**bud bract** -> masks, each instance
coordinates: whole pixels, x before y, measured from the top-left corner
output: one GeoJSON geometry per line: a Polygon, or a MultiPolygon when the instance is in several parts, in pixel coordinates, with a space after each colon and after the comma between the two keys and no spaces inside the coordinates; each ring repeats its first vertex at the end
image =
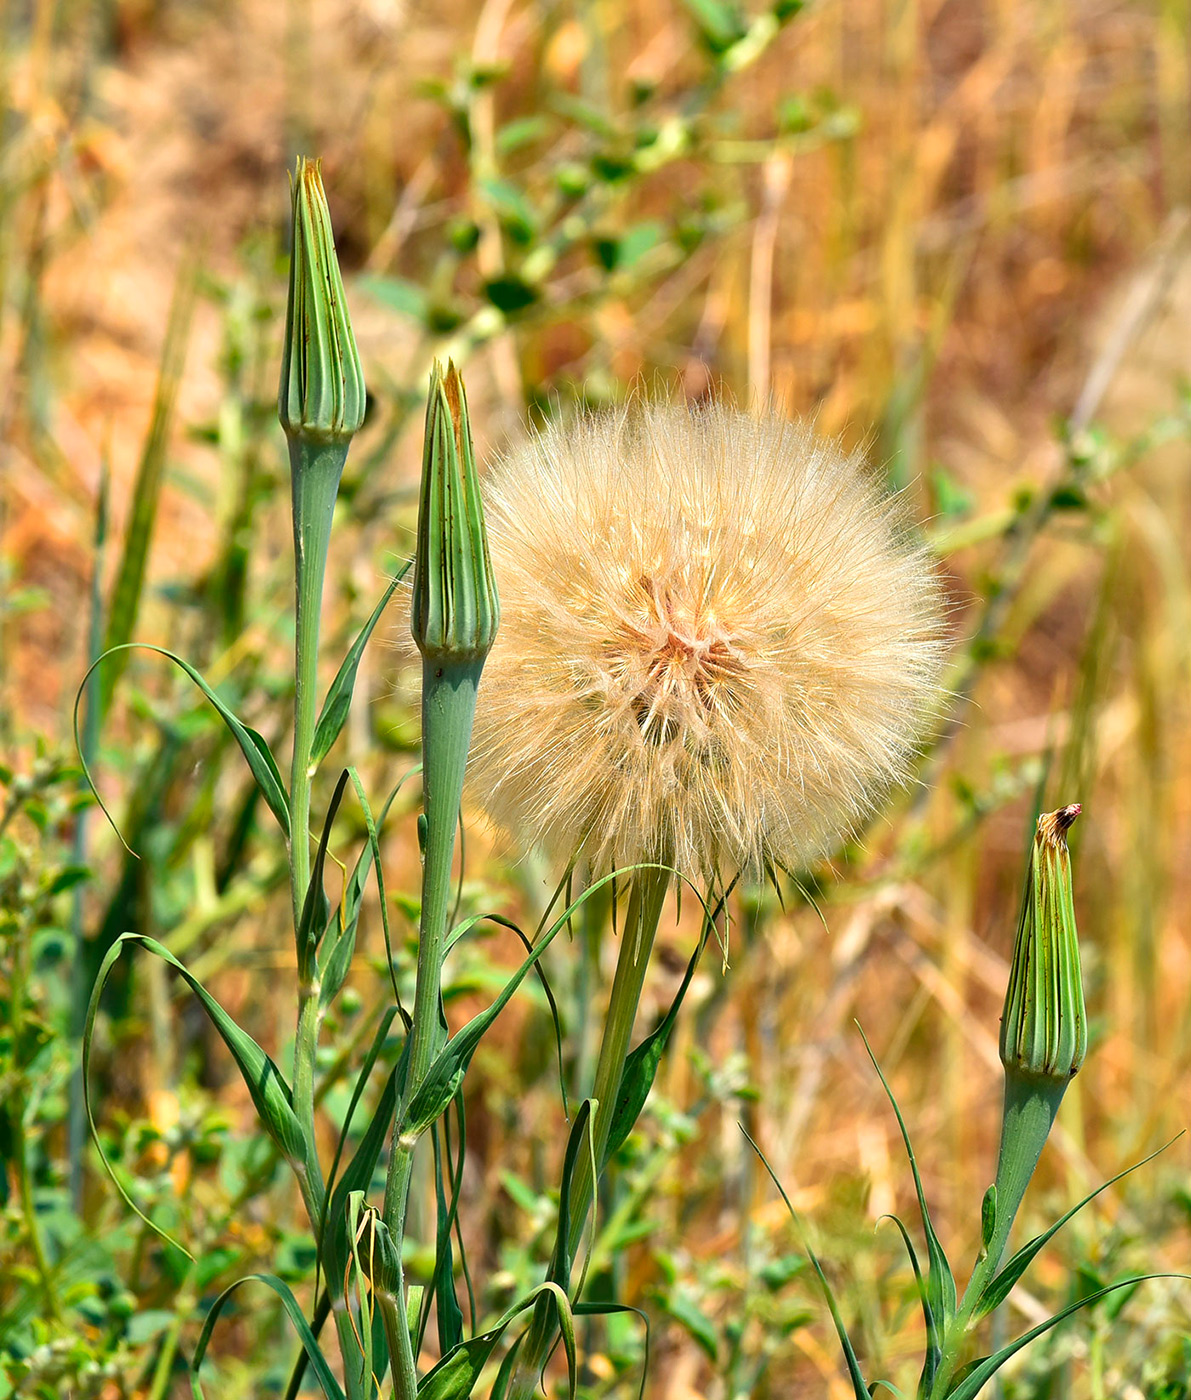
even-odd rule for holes
{"type": "Polygon", "coordinates": [[[1065,1084],[1080,1068],[1087,1052],[1087,1025],[1072,890],[1071,864],[1065,834],[1082,809],[1078,803],[1038,817],[1030,870],[1027,879],[1001,1025],[1000,1054],[1005,1069],[1065,1084]]]}
{"type": "Polygon", "coordinates": [[[463,382],[453,363],[444,374],[437,363],[432,373],[427,413],[412,597],[412,635],[424,657],[454,661],[482,661],[492,645],[499,622],[499,603],[491,564],[463,382]]]}
{"type": "Polygon", "coordinates": [[[318,163],[300,157],[292,183],[292,224],[290,274],[284,350],[278,404],[279,418],[288,436],[316,442],[346,442],[362,426],[365,404],[364,380],[334,245],[331,222],[318,163]]]}

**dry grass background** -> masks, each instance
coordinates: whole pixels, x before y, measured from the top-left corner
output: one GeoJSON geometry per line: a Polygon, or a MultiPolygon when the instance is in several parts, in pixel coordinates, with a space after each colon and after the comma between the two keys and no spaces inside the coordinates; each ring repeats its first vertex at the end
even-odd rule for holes
{"type": "MultiPolygon", "coordinates": [[[[1191,9],[1185,0],[824,0],[799,15],[717,105],[735,119],[718,178],[751,212],[641,298],[610,296],[581,327],[562,318],[531,338],[507,331],[466,365],[481,447],[497,446],[524,416],[526,389],[558,377],[663,375],[695,397],[715,384],[813,416],[823,431],[869,444],[930,515],[939,510],[936,467],[972,498],[977,522],[1059,477],[1065,456],[1055,428],[1091,392],[1097,421],[1126,436],[1173,408],[1177,378],[1191,374],[1191,250],[1183,208],[1191,197],[1191,9]],[[784,97],[826,90],[856,121],[853,137],[747,159],[784,97]]],[[[691,1051],[749,1077],[759,1090],[753,1124],[801,1206],[843,1238],[845,1208],[870,1219],[911,1199],[895,1128],[850,1022],[860,1015],[903,1101],[946,1242],[971,1259],[997,1123],[996,1029],[1038,757],[1056,745],[1054,800],[1084,802],[1076,886],[1097,1037],[1040,1174],[1040,1196],[1064,1202],[1186,1124],[1191,1094],[1191,773],[1188,443],[1184,436],[1098,489],[1096,525],[1055,523],[1033,549],[998,640],[907,828],[897,818],[874,828],[846,886],[815,911],[771,912],[752,937],[738,929],[728,998],[701,973],[702,1013],[687,1017],[659,1088],[675,1104],[695,1097],[691,1051]],[[971,793],[987,810],[978,824],[965,821],[971,793]],[[920,849],[896,848],[908,828],[920,849]]],[[[448,75],[459,51],[509,66],[486,120],[529,108],[545,84],[616,94],[625,75],[682,91],[694,71],[688,17],[664,0],[596,0],[580,5],[234,0],[205,4],[37,2],[4,14],[12,41],[0,57],[10,121],[0,157],[0,553],[16,585],[47,589],[50,606],[0,618],[0,707],[18,756],[38,731],[61,739],[83,659],[90,543],[102,456],[111,460],[113,523],[120,530],[150,406],[172,285],[188,248],[216,273],[233,277],[244,238],[285,218],[285,160],[297,140],[322,153],[346,269],[418,276],[461,197],[464,174],[444,113],[417,93],[419,78],[448,75]]],[[[218,409],[220,317],[200,304],[191,338],[149,577],[161,582],[202,564],[215,546],[209,452],[183,431],[218,409]]],[[[725,1110],[699,1133],[706,1164],[667,1166],[657,1205],[695,1273],[741,1248],[742,1207],[768,1229],[782,1226],[725,1110]]],[[[532,1173],[536,1150],[501,1108],[499,1056],[490,1057],[474,1157],[532,1173]]],[[[957,644],[975,624],[977,596],[1002,547],[976,526],[947,555],[957,644]]],[[[400,376],[422,351],[405,325],[360,295],[357,319],[367,372],[400,376]]],[[[676,1398],[706,1393],[706,1363],[689,1340],[671,1330],[659,1343],[650,1393],[676,1398]]],[[[823,1332],[799,1330],[783,1364],[794,1394],[837,1394],[823,1332]]],[[[639,215],[675,209],[696,186],[681,161],[648,182],[639,215]]],[[[1188,1224],[1167,1212],[1149,1247],[1154,1266],[1187,1267],[1188,1224]]],[[[418,446],[409,434],[379,470],[394,487],[411,481],[418,446]]],[[[1191,1152],[1183,1141],[1139,1192],[1158,1200],[1157,1180],[1185,1179],[1191,1152]]],[[[469,1183],[469,1211],[479,1220],[503,1189],[495,1174],[469,1183]]],[[[677,933],[646,1016],[664,1003],[685,939],[677,933]]],[[[546,1142],[557,1129],[544,1091],[526,1110],[546,1142]]],[[[137,631],[157,641],[171,614],[151,600],[137,631]]],[[[279,512],[261,546],[281,559],[286,521],[279,512]]],[[[389,685],[382,659],[365,678],[376,697],[389,685]]],[[[281,946],[279,924],[240,936],[281,946]]]]}

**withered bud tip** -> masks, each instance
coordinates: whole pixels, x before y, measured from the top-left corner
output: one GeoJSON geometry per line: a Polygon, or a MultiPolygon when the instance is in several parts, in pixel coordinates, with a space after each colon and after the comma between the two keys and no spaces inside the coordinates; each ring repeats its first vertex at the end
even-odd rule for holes
{"type": "Polygon", "coordinates": [[[1066,833],[1071,827],[1082,812],[1082,803],[1073,803],[1055,811],[1043,814],[1038,818],[1037,829],[1038,835],[1049,844],[1056,845],[1063,841],[1066,833]]]}

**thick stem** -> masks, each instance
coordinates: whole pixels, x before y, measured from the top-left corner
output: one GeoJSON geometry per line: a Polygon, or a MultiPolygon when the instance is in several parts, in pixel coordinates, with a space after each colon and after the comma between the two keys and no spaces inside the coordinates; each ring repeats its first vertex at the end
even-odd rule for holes
{"type": "MultiPolygon", "coordinates": [[[[597,1102],[592,1121],[595,1163],[601,1172],[635,1019],[669,881],[668,869],[650,868],[638,872],[633,881],[591,1095],[597,1102]]],[[[533,1322],[523,1345],[509,1391],[509,1400],[527,1400],[536,1394],[541,1373],[558,1334],[556,1308],[547,1298],[535,1310],[533,1322]]],[[[597,1183],[593,1176],[590,1153],[580,1152],[571,1186],[568,1255],[572,1260],[582,1240],[597,1183]]]]}
{"type": "MultiPolygon", "coordinates": [[[[443,952],[451,906],[453,858],[458,817],[482,660],[456,662],[426,657],[423,670],[423,801],[426,823],[416,987],[410,1038],[410,1051],[403,1105],[411,1102],[444,1038],[440,1019],[443,952]]],[[[383,1210],[400,1261],[404,1242],[416,1138],[405,1133],[400,1109],[394,1125],[383,1210]]],[[[406,1319],[401,1311],[388,1329],[397,1335],[389,1338],[395,1395],[398,1400],[415,1400],[417,1388],[416,1361],[406,1319]]],[[[399,1263],[397,1295],[404,1305],[405,1291],[399,1263]]]]}
{"type": "MultiPolygon", "coordinates": [[[[347,450],[347,442],[321,443],[290,436],[296,593],[295,689],[294,736],[289,805],[291,890],[295,935],[298,931],[310,876],[309,827],[312,771],[311,756],[316,721],[318,652],[324,578],[335,502],[347,450]]],[[[294,1068],[294,1108],[312,1155],[314,1140],[314,1067],[318,1028],[318,987],[312,960],[299,948],[299,999],[294,1068]]],[[[311,1160],[307,1167],[314,1173],[318,1165],[311,1160]]]]}
{"type": "Polygon", "coordinates": [[[996,1219],[988,1247],[977,1262],[955,1316],[945,1335],[939,1367],[930,1392],[932,1400],[943,1398],[966,1349],[967,1333],[985,1288],[996,1273],[1006,1249],[1011,1230],[1059,1108],[1067,1082],[1026,1074],[1007,1066],[1005,1076],[1004,1105],[996,1178],[996,1219]]]}

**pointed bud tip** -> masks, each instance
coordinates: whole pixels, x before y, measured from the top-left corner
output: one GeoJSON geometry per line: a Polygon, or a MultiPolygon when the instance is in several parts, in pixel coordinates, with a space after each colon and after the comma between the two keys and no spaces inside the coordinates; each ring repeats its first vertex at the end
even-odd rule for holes
{"type": "Polygon", "coordinates": [[[1054,811],[1040,815],[1037,822],[1037,836],[1048,844],[1054,846],[1065,844],[1065,835],[1082,812],[1082,803],[1073,803],[1054,811]]]}

